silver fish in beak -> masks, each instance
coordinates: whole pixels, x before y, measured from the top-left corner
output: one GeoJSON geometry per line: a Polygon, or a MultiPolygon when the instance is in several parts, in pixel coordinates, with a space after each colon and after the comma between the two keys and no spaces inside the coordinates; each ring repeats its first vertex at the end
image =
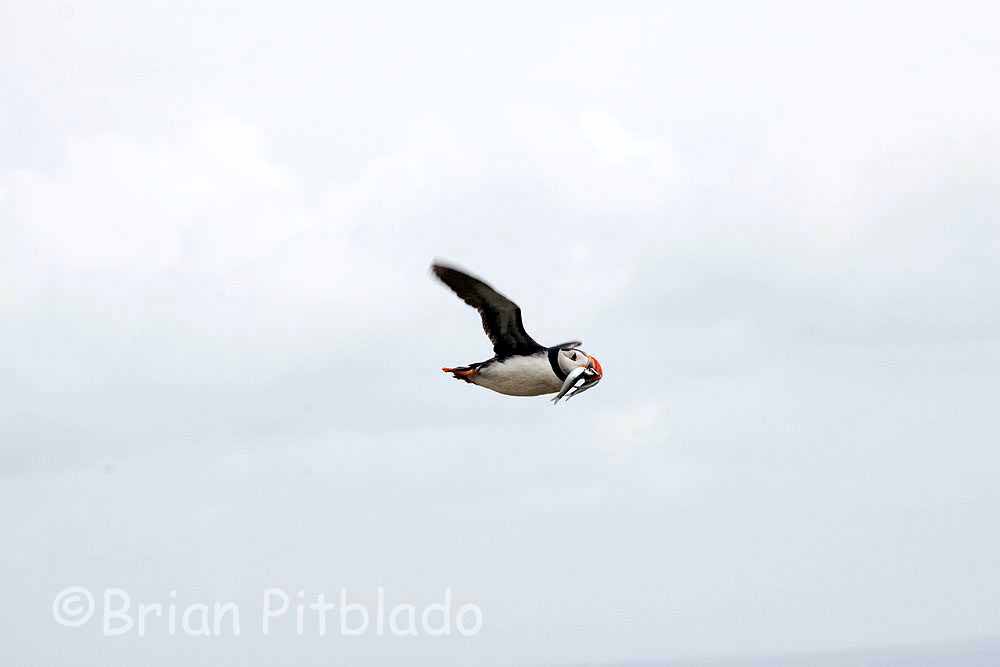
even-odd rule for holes
{"type": "Polygon", "coordinates": [[[554,405],[565,396],[567,400],[591,388],[600,382],[603,374],[591,367],[577,367],[568,374],[558,394],[551,400],[554,405]]]}

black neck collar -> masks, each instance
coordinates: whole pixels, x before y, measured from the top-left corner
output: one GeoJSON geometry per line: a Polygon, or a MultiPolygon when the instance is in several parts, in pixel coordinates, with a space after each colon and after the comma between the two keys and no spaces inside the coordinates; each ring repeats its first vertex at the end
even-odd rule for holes
{"type": "Polygon", "coordinates": [[[568,374],[562,370],[558,362],[558,355],[561,348],[557,347],[548,348],[548,360],[553,371],[560,380],[564,381],[568,374]]]}

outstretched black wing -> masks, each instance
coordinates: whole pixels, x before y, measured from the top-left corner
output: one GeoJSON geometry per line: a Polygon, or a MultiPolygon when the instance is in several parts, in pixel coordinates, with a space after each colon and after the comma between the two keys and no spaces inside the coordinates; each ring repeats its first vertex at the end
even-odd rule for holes
{"type": "Polygon", "coordinates": [[[434,274],[469,305],[477,309],[481,316],[484,331],[493,343],[495,354],[500,357],[535,353],[545,349],[530,337],[524,329],[520,309],[515,303],[480,280],[450,266],[436,263],[431,266],[434,274]]]}

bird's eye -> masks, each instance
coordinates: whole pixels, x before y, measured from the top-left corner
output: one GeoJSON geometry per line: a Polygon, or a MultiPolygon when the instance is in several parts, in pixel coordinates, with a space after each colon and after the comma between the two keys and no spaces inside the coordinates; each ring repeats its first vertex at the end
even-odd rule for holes
{"type": "Polygon", "coordinates": [[[571,360],[575,361],[577,359],[577,355],[574,351],[570,356],[571,360]]]}

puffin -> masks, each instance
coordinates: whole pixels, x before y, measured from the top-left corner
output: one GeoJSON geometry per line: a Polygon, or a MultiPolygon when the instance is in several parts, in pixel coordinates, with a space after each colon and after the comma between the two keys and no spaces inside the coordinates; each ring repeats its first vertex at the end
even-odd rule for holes
{"type": "Polygon", "coordinates": [[[592,388],[603,378],[603,368],[596,358],[580,349],[582,342],[574,340],[547,347],[536,342],[525,330],[519,306],[485,282],[453,266],[435,260],[431,267],[433,274],[467,304],[479,311],[483,329],[493,344],[494,356],[487,360],[454,367],[445,367],[441,370],[456,379],[486,388],[498,393],[513,396],[536,396],[556,393],[551,402],[556,403],[564,397],[568,399],[592,388]]]}

